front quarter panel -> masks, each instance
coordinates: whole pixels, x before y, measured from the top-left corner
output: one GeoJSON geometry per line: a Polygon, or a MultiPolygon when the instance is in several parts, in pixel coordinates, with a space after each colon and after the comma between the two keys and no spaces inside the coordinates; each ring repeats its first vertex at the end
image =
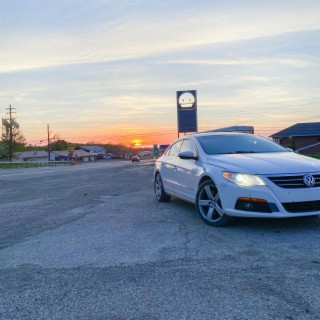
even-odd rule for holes
{"type": "MultiPolygon", "coordinates": [[[[221,188],[225,188],[226,184],[226,180],[222,178],[222,173],[225,169],[219,166],[215,166],[214,164],[209,164],[205,163],[203,166],[204,170],[202,176],[200,177],[200,181],[202,181],[206,178],[210,178],[214,183],[218,189],[219,191],[221,188]]],[[[223,204],[223,199],[221,199],[221,200],[223,204]]]]}

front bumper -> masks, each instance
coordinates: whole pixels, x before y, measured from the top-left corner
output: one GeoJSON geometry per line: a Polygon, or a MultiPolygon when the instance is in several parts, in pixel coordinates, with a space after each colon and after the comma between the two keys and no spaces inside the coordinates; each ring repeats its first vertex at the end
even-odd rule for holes
{"type": "Polygon", "coordinates": [[[230,216],[241,217],[281,218],[298,217],[307,216],[320,215],[320,205],[318,205],[320,198],[320,188],[314,188],[289,190],[281,188],[277,186],[267,186],[241,187],[228,182],[229,183],[223,183],[218,187],[224,213],[230,216]],[[271,209],[270,212],[244,211],[235,209],[238,199],[243,197],[244,198],[253,198],[266,200],[271,209]],[[286,210],[284,206],[291,208],[299,208],[296,210],[286,210]],[[303,205],[302,204],[312,203],[314,206],[303,205]]]}

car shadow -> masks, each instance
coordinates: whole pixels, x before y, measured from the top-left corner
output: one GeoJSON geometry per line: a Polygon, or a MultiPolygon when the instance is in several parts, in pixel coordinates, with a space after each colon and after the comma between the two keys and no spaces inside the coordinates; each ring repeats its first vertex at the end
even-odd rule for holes
{"type": "Polygon", "coordinates": [[[307,217],[283,218],[233,218],[231,224],[227,227],[232,228],[238,228],[253,229],[263,231],[272,231],[276,233],[280,233],[282,231],[287,231],[291,230],[295,232],[301,230],[309,229],[316,230],[314,229],[320,230],[320,216],[309,216],[307,217]]]}
{"type": "MultiPolygon", "coordinates": [[[[306,229],[313,230],[320,230],[320,216],[308,216],[306,217],[284,218],[244,218],[236,217],[232,218],[231,223],[226,227],[229,229],[249,229],[262,231],[279,233],[282,231],[286,231],[291,230],[295,232],[306,229]]],[[[172,197],[171,202],[173,204],[178,208],[180,208],[191,213],[195,213],[192,215],[192,219],[199,219],[199,223],[204,223],[200,217],[197,213],[194,204],[187,202],[175,197],[172,197]]]]}

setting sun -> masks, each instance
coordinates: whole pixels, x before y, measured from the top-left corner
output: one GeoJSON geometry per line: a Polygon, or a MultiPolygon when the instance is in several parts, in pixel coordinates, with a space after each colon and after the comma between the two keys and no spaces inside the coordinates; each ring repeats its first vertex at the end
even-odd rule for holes
{"type": "Polygon", "coordinates": [[[142,140],[136,139],[134,140],[132,140],[132,145],[135,146],[141,146],[142,144],[142,140]]]}

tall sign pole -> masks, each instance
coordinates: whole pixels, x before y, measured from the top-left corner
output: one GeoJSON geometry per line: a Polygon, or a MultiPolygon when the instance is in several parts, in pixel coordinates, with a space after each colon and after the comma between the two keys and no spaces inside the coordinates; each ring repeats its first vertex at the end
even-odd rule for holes
{"type": "Polygon", "coordinates": [[[50,135],[51,133],[49,124],[47,124],[47,140],[48,146],[47,144],[48,156],[48,161],[50,161],[50,135]]]}

